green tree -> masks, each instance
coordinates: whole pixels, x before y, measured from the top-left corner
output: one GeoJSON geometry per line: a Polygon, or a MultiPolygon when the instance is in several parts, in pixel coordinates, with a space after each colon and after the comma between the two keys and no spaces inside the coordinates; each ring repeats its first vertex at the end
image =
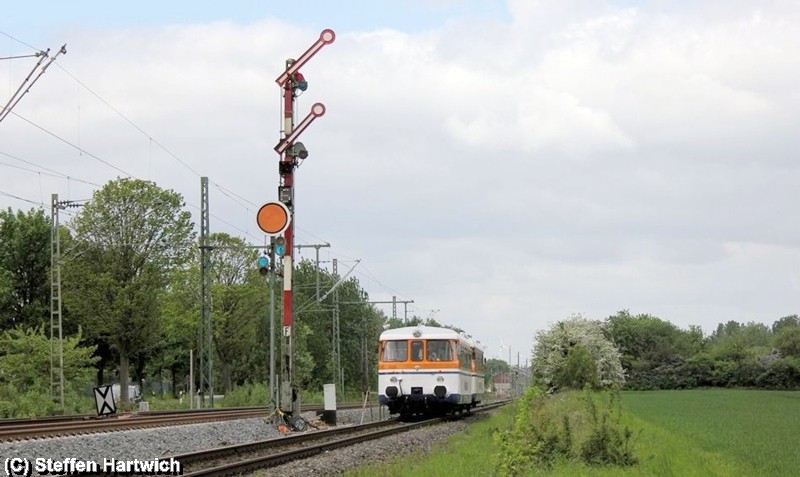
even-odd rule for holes
{"type": "Polygon", "coordinates": [[[629,311],[623,310],[607,319],[608,328],[612,339],[618,346],[622,354],[622,364],[627,374],[626,386],[638,389],[648,389],[692,387],[696,384],[683,372],[687,359],[702,350],[704,345],[702,330],[698,327],[691,327],[688,331],[682,330],[671,323],[647,314],[632,315],[629,311]]]}
{"type": "Polygon", "coordinates": [[[43,324],[49,315],[50,221],[41,210],[19,211],[15,213],[10,209],[0,212],[0,329],[6,329],[18,325],[33,327],[43,324]]]}
{"type": "MultiPolygon", "coordinates": [[[[43,327],[27,328],[19,326],[3,332],[0,336],[0,417],[25,417],[46,414],[55,409],[50,397],[50,340],[43,327]]],[[[82,406],[80,397],[91,382],[91,367],[96,359],[92,357],[93,348],[80,346],[81,335],[79,331],[76,336],[65,338],[63,344],[65,395],[66,410],[74,412],[87,412],[82,406]]]]}
{"type": "Polygon", "coordinates": [[[215,351],[220,360],[223,390],[227,393],[232,389],[232,381],[243,381],[252,375],[253,370],[250,365],[263,366],[263,363],[248,363],[244,358],[260,345],[264,346],[264,340],[256,340],[259,318],[266,308],[266,293],[267,289],[264,285],[264,278],[260,276],[254,265],[257,258],[257,251],[245,247],[245,243],[242,239],[222,233],[217,233],[209,235],[209,244],[212,248],[210,260],[211,264],[210,270],[212,282],[212,316],[215,351]],[[237,371],[237,364],[241,365],[237,371]]]}
{"type": "Polygon", "coordinates": [[[160,298],[167,286],[170,271],[185,264],[194,237],[189,213],[181,209],[184,205],[180,194],[159,188],[155,183],[133,179],[118,179],[107,184],[93,195],[91,202],[83,208],[72,224],[75,232],[76,249],[64,267],[69,269],[66,286],[70,309],[80,316],[89,337],[97,344],[105,343],[119,358],[119,377],[123,402],[128,402],[129,363],[131,358],[139,358],[140,362],[157,344],[163,335],[160,298]]]}
{"type": "Polygon", "coordinates": [[[340,382],[334,375],[333,351],[337,341],[333,334],[333,292],[325,296],[338,282],[339,310],[339,345],[341,352],[340,362],[346,391],[363,391],[373,386],[377,378],[377,342],[386,320],[385,316],[368,303],[370,297],[361,287],[357,279],[352,277],[340,282],[340,278],[325,270],[319,270],[321,287],[320,294],[321,301],[317,300],[316,278],[317,272],[315,265],[306,259],[297,263],[293,274],[295,285],[295,326],[303,326],[298,332],[297,346],[303,361],[296,364],[298,373],[304,373],[307,368],[308,374],[298,374],[298,383],[302,388],[318,390],[325,383],[340,382]]]}
{"type": "Polygon", "coordinates": [[[774,322],[771,328],[773,334],[777,334],[779,331],[785,327],[796,327],[800,326],[800,317],[797,315],[790,315],[783,317],[774,322]]]}
{"type": "MultiPolygon", "coordinates": [[[[163,370],[169,370],[172,380],[172,388],[175,396],[181,389],[188,393],[189,388],[188,384],[184,387],[183,377],[188,377],[189,372],[190,350],[197,349],[197,342],[199,334],[201,294],[199,288],[200,283],[198,266],[195,259],[195,266],[176,269],[170,275],[169,284],[161,302],[161,315],[163,319],[163,334],[161,339],[152,351],[152,357],[150,364],[152,373],[160,378],[163,370]]],[[[192,251],[197,254],[198,248],[192,251]]]]}
{"type": "Polygon", "coordinates": [[[485,367],[486,370],[484,380],[485,378],[485,384],[487,391],[493,384],[493,377],[503,373],[507,373],[510,372],[511,368],[507,362],[501,359],[492,358],[487,360],[485,367]]]}
{"type": "Polygon", "coordinates": [[[557,376],[556,385],[576,389],[581,389],[588,385],[592,388],[598,388],[598,378],[597,367],[594,360],[587,350],[582,344],[579,343],[569,348],[566,361],[557,376]]]}
{"type": "Polygon", "coordinates": [[[730,386],[757,386],[757,378],[765,371],[772,352],[772,335],[770,328],[760,323],[750,322],[743,324],[734,321],[730,321],[724,324],[720,324],[715,332],[710,336],[708,349],[710,354],[715,360],[714,380],[721,385],[730,386]]]}
{"type": "Polygon", "coordinates": [[[782,356],[790,356],[800,358],[800,326],[785,326],[780,328],[774,338],[773,344],[778,350],[782,356]]]}

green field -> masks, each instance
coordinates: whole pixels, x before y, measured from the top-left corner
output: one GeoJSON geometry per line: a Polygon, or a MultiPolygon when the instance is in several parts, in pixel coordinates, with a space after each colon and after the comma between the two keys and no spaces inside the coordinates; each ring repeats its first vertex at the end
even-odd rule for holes
{"type": "MultiPolygon", "coordinates": [[[[675,391],[622,392],[622,402],[627,412],[624,420],[635,432],[635,455],[640,460],[636,466],[624,468],[596,468],[564,462],[549,470],[536,471],[529,475],[561,476],[800,476],[800,392],[748,390],[709,389],[705,390],[675,391]]],[[[514,411],[510,408],[473,426],[470,432],[453,437],[448,444],[422,461],[417,457],[392,464],[364,469],[349,475],[367,476],[376,475],[439,475],[450,474],[487,476],[496,475],[493,457],[498,448],[491,436],[497,429],[509,429],[514,411]]]]}
{"type": "Polygon", "coordinates": [[[623,392],[623,403],[633,416],[646,424],[643,430],[657,430],[671,440],[683,441],[686,453],[672,456],[658,455],[657,442],[651,443],[641,457],[645,459],[683,461],[694,455],[706,456],[711,461],[703,466],[712,471],[734,469],[737,475],[762,475],[783,476],[800,475],[800,392],[751,390],[708,389],[687,391],[623,392]]]}

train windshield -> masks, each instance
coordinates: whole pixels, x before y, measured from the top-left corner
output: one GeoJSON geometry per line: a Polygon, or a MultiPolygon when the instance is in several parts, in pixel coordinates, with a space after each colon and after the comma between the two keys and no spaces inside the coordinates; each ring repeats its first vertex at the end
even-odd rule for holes
{"type": "Polygon", "coordinates": [[[411,341],[411,361],[423,361],[423,341],[411,341]]]}
{"type": "Polygon", "coordinates": [[[450,342],[446,340],[427,340],[427,357],[428,361],[452,361],[450,342]]]}
{"type": "Polygon", "coordinates": [[[401,361],[406,361],[408,357],[408,345],[407,340],[397,340],[393,341],[386,341],[383,348],[382,361],[386,362],[401,361]]]}

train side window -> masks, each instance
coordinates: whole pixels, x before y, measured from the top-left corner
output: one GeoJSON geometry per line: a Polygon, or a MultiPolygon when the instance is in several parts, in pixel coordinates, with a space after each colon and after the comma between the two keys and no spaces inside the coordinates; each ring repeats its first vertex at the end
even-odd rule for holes
{"type": "Polygon", "coordinates": [[[423,361],[423,341],[411,341],[411,361],[423,361]]]}
{"type": "Polygon", "coordinates": [[[387,341],[384,346],[383,349],[382,361],[387,362],[398,362],[407,361],[408,357],[408,344],[407,340],[394,340],[392,341],[387,341]]]}

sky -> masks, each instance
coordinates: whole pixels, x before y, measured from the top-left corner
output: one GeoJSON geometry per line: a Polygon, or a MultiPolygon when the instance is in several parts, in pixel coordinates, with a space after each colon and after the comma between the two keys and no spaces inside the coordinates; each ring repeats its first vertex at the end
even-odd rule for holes
{"type": "MultiPolygon", "coordinates": [[[[0,124],[0,209],[48,208],[51,193],[63,200],[84,200],[107,181],[130,175],[181,193],[198,223],[201,175],[210,177],[211,232],[227,232],[259,245],[265,241],[254,220],[260,205],[277,199],[278,157],[272,148],[280,141],[280,90],[275,83],[287,59],[301,55],[326,27],[336,31],[336,42],[325,46],[302,70],[310,86],[297,100],[299,119],[318,101],[327,109],[301,136],[310,155],[295,172],[296,232],[300,244],[331,244],[319,252],[326,269],[336,257],[341,275],[351,270],[374,301],[414,300],[396,310],[460,327],[484,344],[488,356],[526,362],[537,332],[576,313],[599,321],[622,310],[651,314],[683,328],[698,324],[708,333],[727,320],[770,324],[782,316],[800,313],[800,223],[797,219],[800,176],[800,5],[792,1],[750,1],[417,0],[280,3],[263,1],[194,2],[0,1],[0,58],[68,47],[0,124]]],[[[0,60],[0,103],[7,103],[37,59],[0,60]]],[[[314,258],[313,249],[301,249],[301,257],[314,258]]],[[[390,316],[392,305],[376,305],[390,316]]]]}

